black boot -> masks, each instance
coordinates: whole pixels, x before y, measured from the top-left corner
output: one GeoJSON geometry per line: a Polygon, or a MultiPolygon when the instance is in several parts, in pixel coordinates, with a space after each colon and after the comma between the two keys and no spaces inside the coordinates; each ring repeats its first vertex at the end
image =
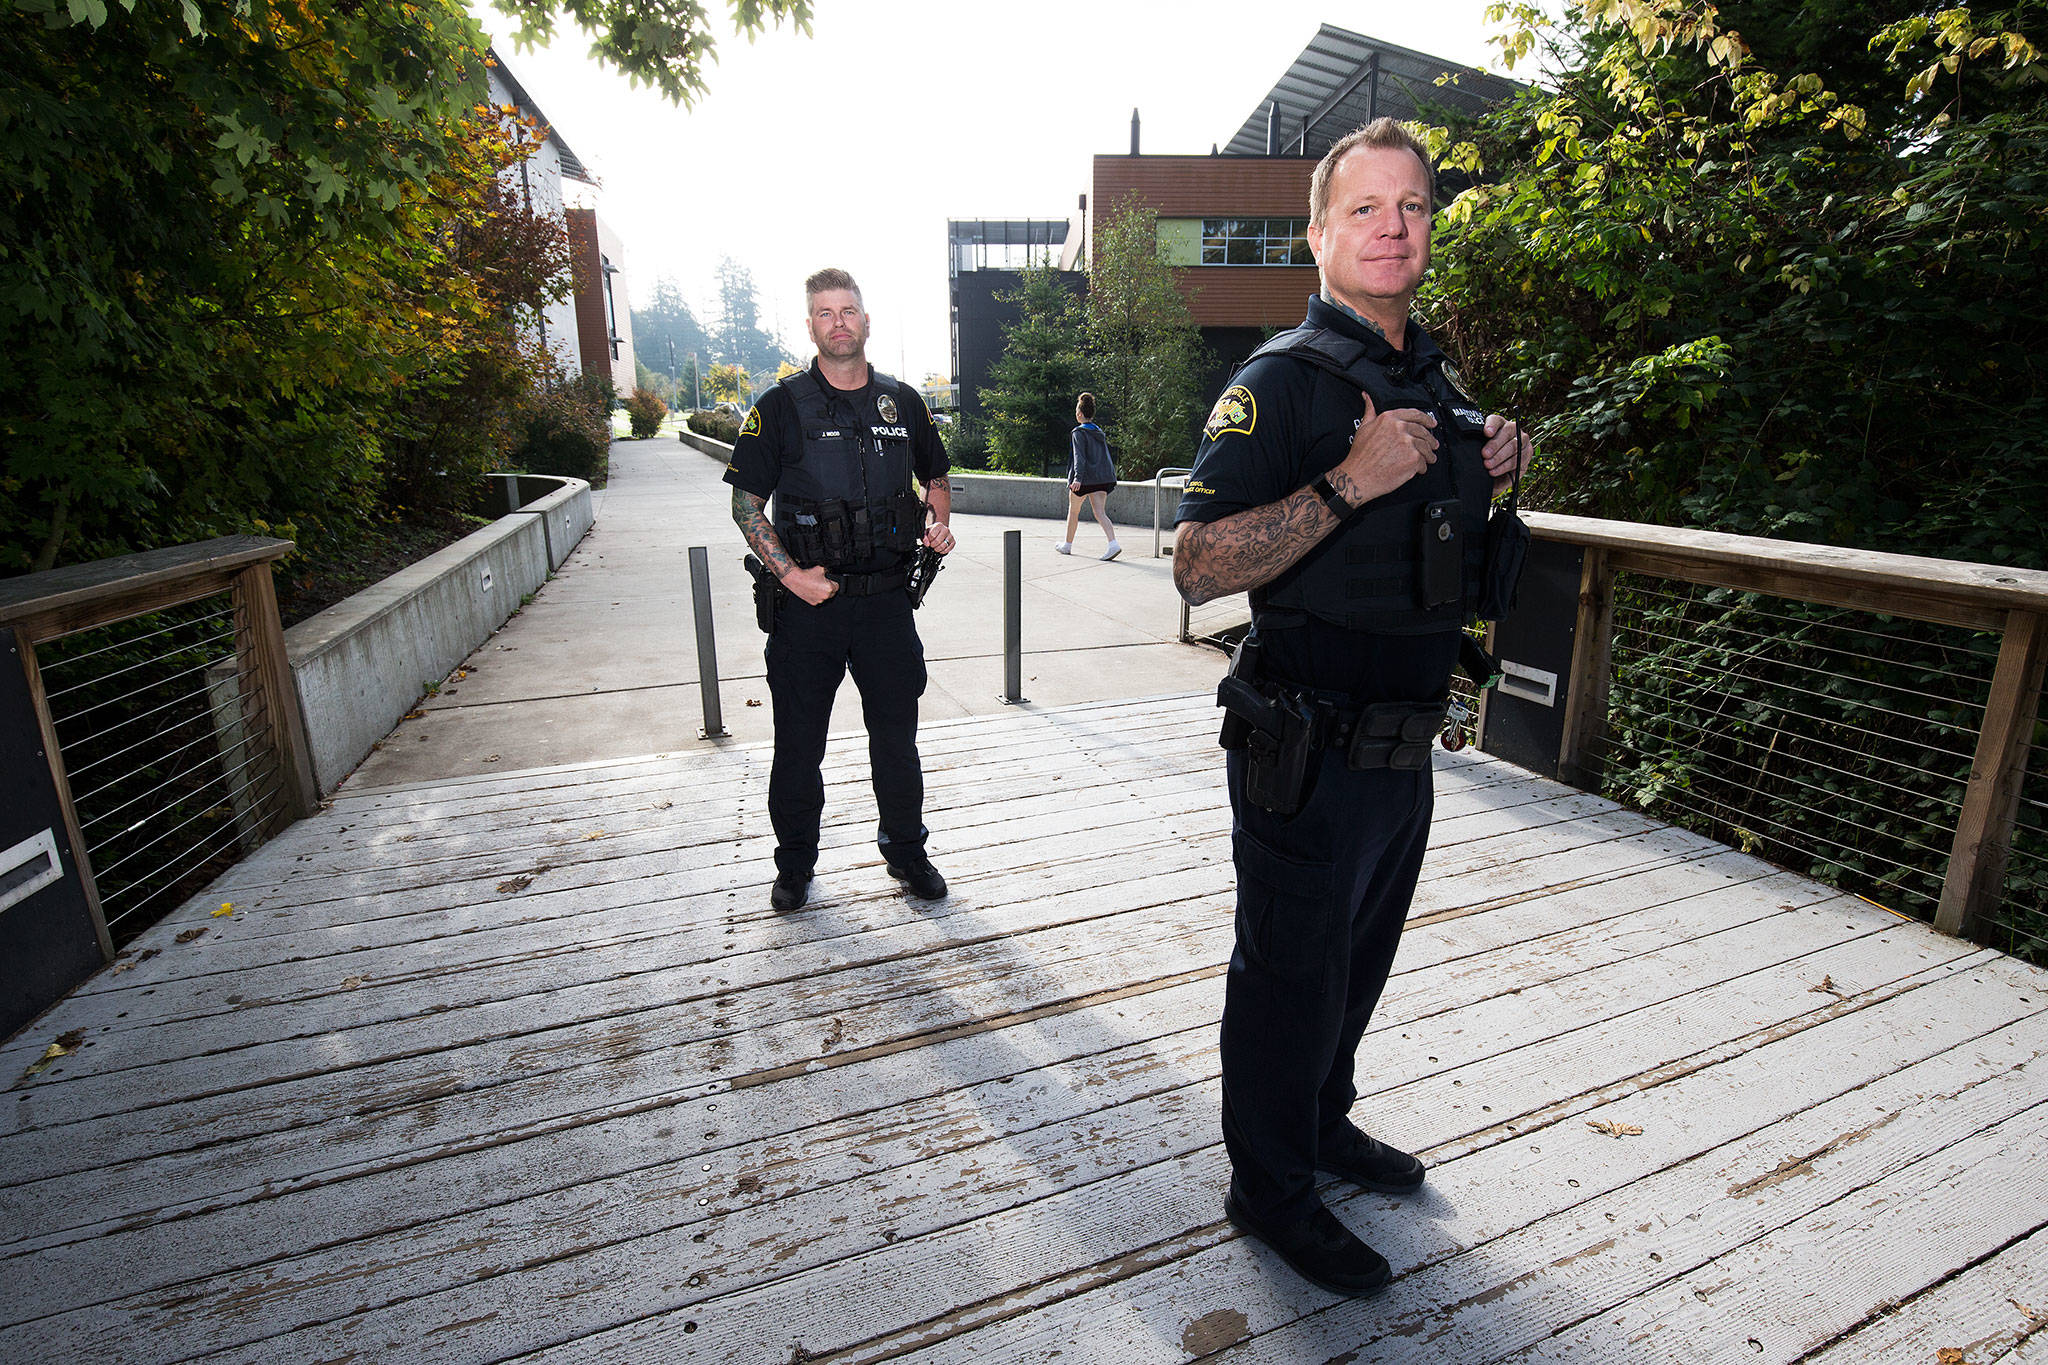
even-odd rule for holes
{"type": "Polygon", "coordinates": [[[947,883],[927,858],[919,858],[915,861],[899,865],[893,862],[886,864],[889,876],[904,883],[911,894],[919,898],[933,900],[944,898],[948,893],[947,883]]]}
{"type": "Polygon", "coordinates": [[[786,872],[778,874],[771,890],[771,907],[777,911],[793,911],[804,907],[808,897],[809,877],[786,872]]]}
{"type": "Polygon", "coordinates": [[[1372,1191],[1397,1194],[1410,1192],[1420,1187],[1425,1180],[1425,1167],[1419,1159],[1368,1136],[1346,1121],[1318,1139],[1317,1169],[1339,1176],[1372,1191]]]}
{"type": "Polygon", "coordinates": [[[1239,1203],[1234,1185],[1225,1200],[1225,1214],[1235,1226],[1270,1247],[1299,1275],[1327,1291],[1349,1297],[1364,1297],[1379,1291],[1390,1279],[1389,1263],[1336,1219],[1319,1203],[1307,1214],[1283,1226],[1270,1225],[1252,1217],[1239,1203]]]}

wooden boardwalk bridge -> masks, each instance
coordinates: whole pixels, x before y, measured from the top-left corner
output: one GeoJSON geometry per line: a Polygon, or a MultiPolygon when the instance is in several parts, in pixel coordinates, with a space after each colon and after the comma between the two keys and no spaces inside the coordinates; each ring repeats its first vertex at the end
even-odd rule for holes
{"type": "Polygon", "coordinates": [[[1425,879],[1388,993],[1361,1054],[1363,1124],[1431,1161],[1426,1191],[1406,1201],[1329,1188],[1333,1208],[1391,1258],[1398,1279],[1376,1300],[1346,1303],[1306,1286],[1222,1220],[1215,1029],[1232,930],[1228,818],[1207,696],[1017,712],[926,727],[934,852],[955,893],[935,908],[903,899],[876,861],[862,745],[834,741],[821,881],[801,914],[768,911],[767,751],[749,746],[348,794],[268,844],[0,1052],[0,1359],[11,1361],[1135,1361],[2020,1362],[2048,1360],[2048,974],[1482,755],[1438,755],[1438,812],[1425,879]],[[53,1040],[72,1051],[33,1071],[53,1040]]]}

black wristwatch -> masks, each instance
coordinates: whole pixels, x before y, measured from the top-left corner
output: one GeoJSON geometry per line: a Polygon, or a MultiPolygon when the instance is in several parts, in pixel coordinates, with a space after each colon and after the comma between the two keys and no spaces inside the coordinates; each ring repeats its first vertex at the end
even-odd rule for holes
{"type": "Polygon", "coordinates": [[[1346,518],[1355,510],[1354,505],[1347,501],[1333,486],[1326,475],[1319,475],[1308,487],[1339,520],[1346,518]]]}

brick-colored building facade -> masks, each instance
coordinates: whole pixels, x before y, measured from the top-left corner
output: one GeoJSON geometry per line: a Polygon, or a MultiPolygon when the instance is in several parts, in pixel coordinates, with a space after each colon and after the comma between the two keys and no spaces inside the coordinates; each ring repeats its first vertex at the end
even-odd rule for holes
{"type": "MultiPolygon", "coordinates": [[[[1310,176],[1316,163],[1314,158],[1207,156],[1099,156],[1094,157],[1087,236],[1094,242],[1098,220],[1115,212],[1132,197],[1158,214],[1165,237],[1175,221],[1201,222],[1222,219],[1306,219],[1310,176]]],[[[1301,320],[1307,300],[1319,287],[1314,265],[1182,265],[1175,272],[1196,321],[1204,330],[1285,328],[1301,320]]]]}

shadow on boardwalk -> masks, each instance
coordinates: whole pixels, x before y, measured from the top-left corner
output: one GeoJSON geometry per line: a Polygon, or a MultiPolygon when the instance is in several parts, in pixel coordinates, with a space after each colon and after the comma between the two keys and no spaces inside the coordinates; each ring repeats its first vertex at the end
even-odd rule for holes
{"type": "Polygon", "coordinates": [[[2044,1301],[2044,974],[1483,756],[1439,756],[1439,809],[1426,876],[1386,1001],[1361,1053],[1361,1118],[1433,1162],[1425,1198],[1327,1194],[1393,1262],[1399,1279],[1376,1301],[1343,1304],[1292,1279],[1221,1221],[1214,1040],[1232,919],[1227,816],[1206,695],[960,719],[926,730],[934,849],[956,892],[935,908],[904,899],[877,863],[861,746],[834,743],[818,901],[798,916],[772,915],[763,747],[585,764],[342,797],[152,932],[129,969],[102,974],[0,1056],[14,1087],[0,1114],[0,1357],[45,1360],[1008,1360],[1171,1361],[1218,1352],[1256,1360],[1908,1360],[1967,1345],[1971,1362],[2012,1357],[2044,1301]],[[35,1077],[22,1074],[54,1035],[77,1031],[82,1048],[35,1077]]]}

